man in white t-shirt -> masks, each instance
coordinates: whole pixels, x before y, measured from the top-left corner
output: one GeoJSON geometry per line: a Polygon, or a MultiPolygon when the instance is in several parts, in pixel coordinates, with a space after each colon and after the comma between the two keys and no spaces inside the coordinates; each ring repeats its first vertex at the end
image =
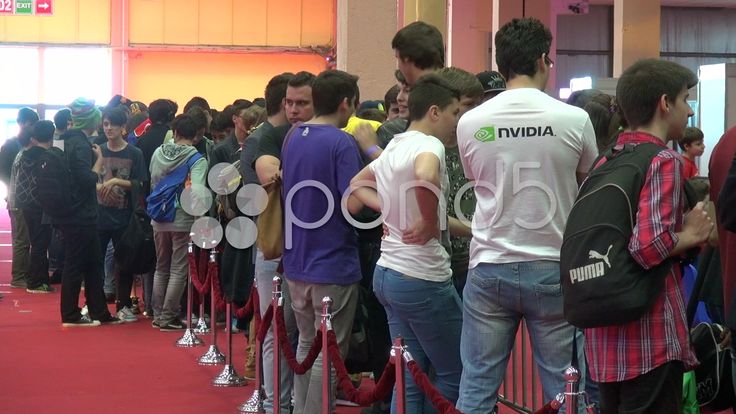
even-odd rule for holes
{"type": "MultiPolygon", "coordinates": [[[[381,211],[388,233],[381,244],[381,256],[374,271],[373,288],[376,296],[386,310],[391,337],[401,336],[415,360],[425,372],[432,366],[436,373],[435,387],[449,400],[456,401],[462,368],[459,352],[462,317],[461,302],[452,282],[449,255],[440,242],[441,232],[446,232],[446,196],[449,184],[446,170],[444,142],[452,138],[459,114],[459,91],[437,75],[426,75],[419,79],[412,89],[408,103],[411,122],[408,131],[396,135],[379,157],[357,175],[352,181],[353,197],[376,211],[381,211]],[[370,188],[374,183],[377,189],[370,188]]],[[[407,371],[406,396],[406,413],[420,413],[431,407],[431,403],[418,388],[407,371]]],[[[395,395],[391,412],[395,412],[395,395]]]]}
{"type": "MultiPolygon", "coordinates": [[[[553,63],[548,56],[552,38],[550,31],[535,18],[513,19],[501,28],[495,38],[497,65],[507,81],[507,90],[464,115],[460,120],[457,131],[460,154],[466,176],[475,182],[477,205],[473,218],[468,282],[465,287],[461,355],[464,368],[457,409],[465,413],[487,413],[493,410],[521,319],[525,318],[536,360],[546,402],[564,389],[563,371],[570,365],[574,328],[564,320],[559,272],[559,254],[566,221],[578,192],[578,186],[597,156],[595,134],[589,117],[584,111],[555,100],[544,93],[553,63]]],[[[582,336],[577,333],[579,361],[583,367],[582,336]]]]}

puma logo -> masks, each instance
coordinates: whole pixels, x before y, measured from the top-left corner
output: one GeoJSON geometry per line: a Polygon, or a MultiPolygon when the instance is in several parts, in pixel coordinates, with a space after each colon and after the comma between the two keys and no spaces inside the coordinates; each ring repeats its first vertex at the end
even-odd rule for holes
{"type": "Polygon", "coordinates": [[[611,269],[611,265],[608,257],[613,246],[611,245],[610,245],[605,255],[601,254],[594,250],[590,250],[589,253],[589,259],[603,260],[608,266],[611,269]]]}

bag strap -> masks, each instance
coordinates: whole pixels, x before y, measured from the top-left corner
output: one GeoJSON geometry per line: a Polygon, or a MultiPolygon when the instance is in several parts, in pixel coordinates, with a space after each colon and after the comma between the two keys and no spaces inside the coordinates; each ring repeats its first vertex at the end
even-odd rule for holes
{"type": "Polygon", "coordinates": [[[577,369],[579,369],[578,351],[577,346],[577,340],[576,340],[578,328],[577,327],[573,327],[572,345],[571,366],[577,369]]]}

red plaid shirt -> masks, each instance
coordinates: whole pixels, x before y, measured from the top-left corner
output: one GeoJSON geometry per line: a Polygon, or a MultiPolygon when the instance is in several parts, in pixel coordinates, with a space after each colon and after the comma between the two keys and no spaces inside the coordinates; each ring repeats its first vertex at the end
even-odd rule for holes
{"type": "MultiPolygon", "coordinates": [[[[665,287],[649,312],[640,319],[623,325],[585,329],[585,351],[592,379],[598,382],[621,382],[644,374],[670,361],[683,361],[687,370],[698,364],[690,344],[684,297],[680,282],[680,266],[674,265],[665,279],[665,287]]],[[[676,233],[682,229],[684,200],[682,168],[683,161],[680,155],[669,149],[661,152],[654,158],[649,168],[640,197],[636,225],[628,248],[636,261],[648,270],[668,258],[678,241],[676,233]]],[[[621,147],[625,144],[653,143],[666,147],[661,140],[651,135],[639,132],[621,133],[616,146],[621,147]]]]}

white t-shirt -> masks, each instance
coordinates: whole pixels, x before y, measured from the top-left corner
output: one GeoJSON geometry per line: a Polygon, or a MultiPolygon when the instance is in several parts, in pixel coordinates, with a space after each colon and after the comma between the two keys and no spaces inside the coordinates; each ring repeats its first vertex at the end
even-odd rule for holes
{"type": "Polygon", "coordinates": [[[587,173],[598,154],[593,126],[585,110],[559,102],[536,88],[510,89],[463,115],[459,122],[457,132],[460,155],[466,176],[475,182],[477,204],[472,223],[473,236],[470,248],[470,269],[481,263],[508,263],[541,260],[558,260],[566,222],[578,192],[576,172],[587,173]]]}
{"type": "Polygon", "coordinates": [[[384,222],[389,231],[389,235],[383,239],[381,246],[381,256],[377,264],[416,278],[431,281],[442,282],[448,280],[452,274],[449,261],[449,255],[438,239],[433,238],[424,245],[410,245],[402,243],[402,233],[421,217],[416,199],[414,182],[416,181],[414,164],[417,157],[424,152],[436,155],[440,162],[440,181],[438,214],[439,218],[446,218],[446,195],[449,184],[446,169],[444,145],[436,138],[417,131],[409,131],[395,136],[378,158],[369,165],[376,178],[377,190],[382,199],[383,206],[384,222]]]}

